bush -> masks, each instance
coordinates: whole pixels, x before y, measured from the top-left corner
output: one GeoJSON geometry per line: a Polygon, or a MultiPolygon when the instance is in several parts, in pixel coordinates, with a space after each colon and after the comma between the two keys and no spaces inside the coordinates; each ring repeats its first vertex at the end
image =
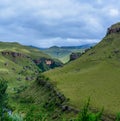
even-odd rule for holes
{"type": "Polygon", "coordinates": [[[82,110],[77,118],[70,121],[102,121],[101,118],[103,112],[103,108],[100,112],[96,113],[92,113],[89,108],[90,102],[90,98],[88,101],[84,106],[82,110]]]}
{"type": "Polygon", "coordinates": [[[6,112],[7,106],[7,102],[8,100],[6,92],[7,88],[7,83],[4,79],[0,78],[0,121],[3,121],[5,119],[5,115],[7,111],[6,112]]]}
{"type": "Polygon", "coordinates": [[[116,121],[120,121],[120,113],[118,113],[116,117],[116,121]]]}
{"type": "Polygon", "coordinates": [[[45,113],[45,112],[41,110],[41,112],[35,113],[34,114],[35,108],[33,105],[27,113],[24,119],[26,121],[46,121],[47,117],[47,113],[45,113]]]}

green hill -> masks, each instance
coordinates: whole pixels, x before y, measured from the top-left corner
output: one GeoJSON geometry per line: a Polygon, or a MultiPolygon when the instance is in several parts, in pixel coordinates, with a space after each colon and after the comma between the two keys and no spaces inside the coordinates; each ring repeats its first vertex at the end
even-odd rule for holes
{"type": "Polygon", "coordinates": [[[43,52],[36,48],[26,46],[22,45],[18,44],[20,43],[13,42],[15,43],[4,42],[0,42],[0,52],[11,52],[20,53],[30,58],[40,67],[41,71],[45,71],[51,69],[49,68],[59,67],[57,66],[62,66],[62,62],[59,61],[59,60],[51,58],[51,57],[43,52]]]}
{"type": "Polygon", "coordinates": [[[51,57],[37,49],[30,47],[22,45],[16,42],[11,42],[13,43],[7,42],[0,42],[0,51],[7,51],[20,52],[30,56],[31,57],[35,59],[38,58],[42,57],[49,58],[51,57]]]}
{"type": "Polygon", "coordinates": [[[104,107],[106,113],[111,114],[115,114],[120,111],[120,95],[119,91],[120,87],[120,23],[117,23],[109,28],[107,34],[100,43],[96,45],[96,46],[89,50],[78,59],[67,64],[63,67],[48,71],[43,74],[48,77],[56,84],[58,89],[68,98],[70,99],[71,106],[72,105],[73,105],[77,108],[81,107],[86,99],[91,98],[91,107],[96,109],[100,109],[104,107]]]}
{"type": "Polygon", "coordinates": [[[62,62],[65,63],[69,61],[70,59],[70,54],[74,52],[75,53],[76,52],[80,52],[81,53],[85,51],[85,49],[91,48],[90,47],[95,45],[95,43],[93,44],[88,44],[80,46],[67,46],[61,47],[55,46],[45,49],[42,50],[43,52],[49,55],[54,58],[56,58],[62,62]]]}

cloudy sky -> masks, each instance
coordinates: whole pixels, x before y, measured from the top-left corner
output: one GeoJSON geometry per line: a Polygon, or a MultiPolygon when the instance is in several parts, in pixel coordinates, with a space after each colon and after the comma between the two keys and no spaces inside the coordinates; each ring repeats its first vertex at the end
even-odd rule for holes
{"type": "Polygon", "coordinates": [[[118,0],[0,0],[0,41],[5,41],[14,42],[14,41],[27,45],[32,45],[40,47],[47,47],[55,45],[62,46],[79,45],[89,43],[99,42],[105,35],[106,34],[106,30],[110,25],[120,21],[120,1],[118,0]]]}

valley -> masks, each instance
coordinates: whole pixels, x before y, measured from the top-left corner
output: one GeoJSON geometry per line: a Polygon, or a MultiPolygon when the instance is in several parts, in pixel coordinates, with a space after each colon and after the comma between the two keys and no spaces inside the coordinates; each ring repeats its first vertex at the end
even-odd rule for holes
{"type": "MultiPolygon", "coordinates": [[[[67,48],[60,48],[60,53],[64,53],[65,55],[70,56],[70,53],[75,52],[71,57],[71,61],[65,64],[63,64],[60,60],[56,59],[45,53],[36,48],[32,47],[25,46],[18,43],[12,43],[0,42],[0,74],[1,80],[6,80],[8,86],[6,92],[8,94],[6,106],[4,109],[9,109],[12,113],[6,121],[13,121],[14,118],[17,121],[80,121],[115,121],[116,114],[120,112],[120,98],[119,94],[120,84],[119,86],[120,80],[120,32],[118,28],[120,28],[120,24],[118,23],[111,26],[108,30],[106,35],[101,42],[90,48],[88,46],[86,50],[82,48],[82,54],[75,55],[76,51],[72,51],[68,53],[65,53],[67,48]],[[88,119],[83,120],[84,117],[88,117],[88,119]],[[104,112],[101,112],[102,108],[104,108],[104,112]],[[88,101],[88,103],[84,103],[88,101]]],[[[51,49],[53,53],[58,51],[60,47],[52,47],[47,51],[51,53],[50,49],[51,49]]],[[[70,51],[72,47],[67,50],[70,51]]],[[[1,85],[4,82],[0,82],[1,85]]]]}
{"type": "Polygon", "coordinates": [[[61,62],[65,64],[66,63],[70,60],[70,55],[73,53],[84,53],[86,49],[87,49],[97,44],[95,43],[91,43],[93,44],[88,44],[80,46],[66,46],[60,47],[54,46],[49,48],[41,49],[40,50],[52,57],[57,59],[61,61],[61,62]]]}

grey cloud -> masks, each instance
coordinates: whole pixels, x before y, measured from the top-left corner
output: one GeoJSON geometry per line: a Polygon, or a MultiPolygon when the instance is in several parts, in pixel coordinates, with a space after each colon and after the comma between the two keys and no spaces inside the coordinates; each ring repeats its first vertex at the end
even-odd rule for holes
{"type": "Polygon", "coordinates": [[[61,45],[71,45],[75,42],[77,43],[75,44],[89,43],[93,41],[98,41],[103,37],[104,37],[107,27],[108,27],[112,24],[118,22],[120,19],[119,14],[120,16],[119,10],[120,2],[116,0],[95,0],[97,1],[89,0],[60,0],[62,1],[55,0],[49,1],[51,0],[23,0],[19,1],[13,0],[1,0],[0,7],[0,40],[3,41],[17,41],[23,44],[30,44],[42,46],[61,45]]]}

